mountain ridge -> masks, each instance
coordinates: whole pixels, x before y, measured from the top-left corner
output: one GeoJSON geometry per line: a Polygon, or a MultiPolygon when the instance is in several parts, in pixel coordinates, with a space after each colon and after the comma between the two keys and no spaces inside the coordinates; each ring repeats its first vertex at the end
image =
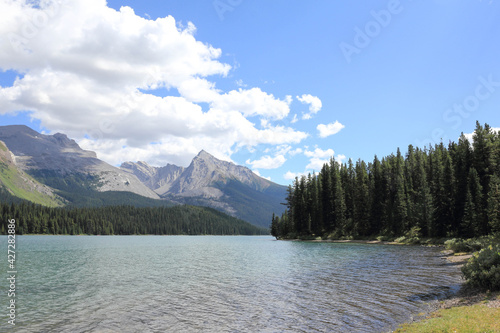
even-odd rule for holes
{"type": "Polygon", "coordinates": [[[193,159],[188,167],[184,168],[169,164],[164,167],[153,167],[144,162],[125,162],[120,167],[133,173],[142,181],[163,198],[182,204],[200,205],[215,208],[242,219],[247,220],[256,225],[267,227],[273,213],[281,213],[284,209],[281,203],[286,195],[286,187],[272,182],[257,175],[247,167],[218,159],[202,149],[193,159]],[[175,168],[176,174],[168,173],[169,178],[163,181],[165,185],[161,186],[162,180],[157,178],[161,170],[168,167],[170,171],[175,168]],[[259,210],[254,209],[259,206],[259,210]]]}
{"type": "Polygon", "coordinates": [[[24,125],[0,126],[0,138],[14,155],[17,166],[25,172],[36,170],[46,170],[55,171],[59,176],[64,177],[77,173],[90,174],[96,177],[98,181],[95,185],[96,190],[101,192],[114,191],[130,192],[153,199],[159,199],[158,195],[147,187],[136,177],[99,159],[95,152],[84,150],[73,140],[68,138],[65,134],[57,133],[53,135],[41,134],[24,125]]]}
{"type": "Polygon", "coordinates": [[[286,187],[272,182],[253,173],[249,168],[218,159],[202,149],[193,159],[188,167],[182,167],[171,164],[160,167],[151,166],[144,161],[134,162],[123,162],[120,168],[112,166],[98,158],[95,152],[84,150],[73,140],[61,133],[50,135],[41,134],[24,125],[0,126],[0,140],[4,142],[16,168],[33,177],[51,191],[60,195],[71,204],[79,206],[117,204],[137,204],[142,206],[153,205],[186,204],[210,207],[262,227],[268,227],[273,213],[280,214],[284,209],[281,204],[286,195],[286,187]],[[139,198],[156,199],[149,202],[139,198]],[[94,195],[94,190],[102,194],[94,195]]]}

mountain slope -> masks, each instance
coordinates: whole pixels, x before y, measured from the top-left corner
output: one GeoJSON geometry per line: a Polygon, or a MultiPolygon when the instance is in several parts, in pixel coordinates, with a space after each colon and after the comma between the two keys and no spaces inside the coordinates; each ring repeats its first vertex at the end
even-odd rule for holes
{"type": "Polygon", "coordinates": [[[218,160],[213,156],[202,150],[192,161],[188,167],[184,168],[168,165],[167,169],[151,167],[144,162],[125,162],[121,167],[135,175],[158,194],[175,202],[212,207],[259,226],[268,227],[273,213],[281,214],[285,207],[281,205],[286,195],[286,187],[274,183],[258,176],[249,169],[230,162],[218,160]],[[168,178],[162,179],[161,170],[168,178]]]}
{"type": "Polygon", "coordinates": [[[0,138],[14,155],[17,166],[22,170],[34,174],[53,174],[60,178],[73,177],[80,174],[86,176],[93,181],[92,185],[94,189],[101,192],[116,191],[131,192],[148,198],[159,199],[159,196],[131,174],[108,164],[98,159],[95,153],[81,149],[75,141],[70,139],[65,134],[45,135],[41,134],[24,125],[0,126],[0,138]]]}
{"type": "Polygon", "coordinates": [[[15,162],[13,153],[9,151],[4,143],[0,140],[0,186],[16,197],[28,200],[32,202],[48,206],[54,207],[63,205],[63,199],[56,195],[51,188],[40,183],[18,168],[15,162]]]}

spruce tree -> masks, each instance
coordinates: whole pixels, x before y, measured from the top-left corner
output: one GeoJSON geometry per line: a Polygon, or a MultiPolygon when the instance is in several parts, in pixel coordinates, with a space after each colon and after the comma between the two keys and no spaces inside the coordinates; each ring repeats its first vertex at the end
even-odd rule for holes
{"type": "Polygon", "coordinates": [[[372,229],[371,232],[373,234],[378,234],[382,232],[384,212],[385,200],[385,186],[382,173],[381,164],[377,156],[375,155],[373,163],[371,166],[370,179],[371,177],[371,190],[370,195],[371,199],[370,204],[370,224],[372,229]]]}
{"type": "Polygon", "coordinates": [[[494,175],[491,179],[490,187],[490,191],[488,197],[488,210],[489,226],[493,232],[500,232],[500,175],[494,175]]]}
{"type": "Polygon", "coordinates": [[[363,236],[367,236],[371,233],[369,209],[369,190],[367,167],[364,161],[358,160],[356,163],[355,171],[355,175],[354,192],[353,198],[354,206],[353,204],[354,211],[353,216],[355,229],[357,233],[363,236]]]}

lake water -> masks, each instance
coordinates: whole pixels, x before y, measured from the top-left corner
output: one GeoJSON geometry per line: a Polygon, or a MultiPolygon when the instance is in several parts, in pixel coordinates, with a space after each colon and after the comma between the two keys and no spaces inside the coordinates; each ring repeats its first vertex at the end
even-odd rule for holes
{"type": "MultiPolygon", "coordinates": [[[[277,241],[270,237],[166,236],[17,236],[16,241],[16,324],[14,331],[7,323],[7,278],[0,283],[2,318],[0,331],[38,332],[387,332],[427,308],[425,302],[452,292],[460,282],[459,270],[439,257],[439,251],[431,248],[401,246],[277,241]]],[[[0,245],[5,258],[1,260],[2,276],[7,277],[7,237],[1,236],[0,245]]]]}

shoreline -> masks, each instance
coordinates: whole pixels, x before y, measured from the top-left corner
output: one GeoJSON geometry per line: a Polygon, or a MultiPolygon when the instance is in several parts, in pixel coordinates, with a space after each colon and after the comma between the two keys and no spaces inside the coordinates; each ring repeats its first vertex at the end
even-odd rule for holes
{"type": "Polygon", "coordinates": [[[280,238],[277,240],[288,241],[310,242],[323,243],[343,243],[364,244],[387,245],[410,246],[436,247],[444,247],[444,245],[436,244],[417,244],[401,243],[393,241],[366,240],[349,240],[327,239],[292,239],[280,238]]]}
{"type": "MultiPolygon", "coordinates": [[[[470,308],[474,306],[485,306],[489,308],[500,308],[500,291],[493,292],[485,291],[475,288],[469,287],[463,278],[457,291],[441,299],[437,299],[426,303],[429,307],[429,311],[424,314],[416,316],[406,323],[401,323],[394,332],[405,332],[411,327],[414,331],[413,325],[423,324],[435,318],[439,318],[443,316],[443,311],[453,311],[450,309],[463,308],[470,308]]],[[[451,250],[442,250],[440,258],[446,261],[446,265],[455,265],[460,268],[474,255],[471,253],[455,253],[451,250]]]]}
{"type": "MultiPolygon", "coordinates": [[[[428,306],[428,310],[424,313],[416,314],[407,322],[399,324],[394,332],[404,332],[408,326],[416,325],[424,323],[433,318],[438,318],[442,316],[442,311],[449,311],[454,308],[469,308],[475,306],[485,306],[489,308],[500,308],[500,291],[493,292],[485,291],[475,288],[469,287],[463,278],[457,290],[443,298],[437,299],[431,301],[423,302],[428,306]]],[[[324,243],[344,243],[363,244],[386,245],[399,245],[426,246],[443,248],[437,256],[439,258],[445,260],[445,264],[456,266],[459,270],[473,255],[473,253],[455,253],[451,250],[444,250],[444,245],[438,244],[432,244],[428,245],[422,244],[408,244],[389,241],[367,240],[341,240],[303,239],[287,239],[290,241],[298,241],[324,243]]]]}

